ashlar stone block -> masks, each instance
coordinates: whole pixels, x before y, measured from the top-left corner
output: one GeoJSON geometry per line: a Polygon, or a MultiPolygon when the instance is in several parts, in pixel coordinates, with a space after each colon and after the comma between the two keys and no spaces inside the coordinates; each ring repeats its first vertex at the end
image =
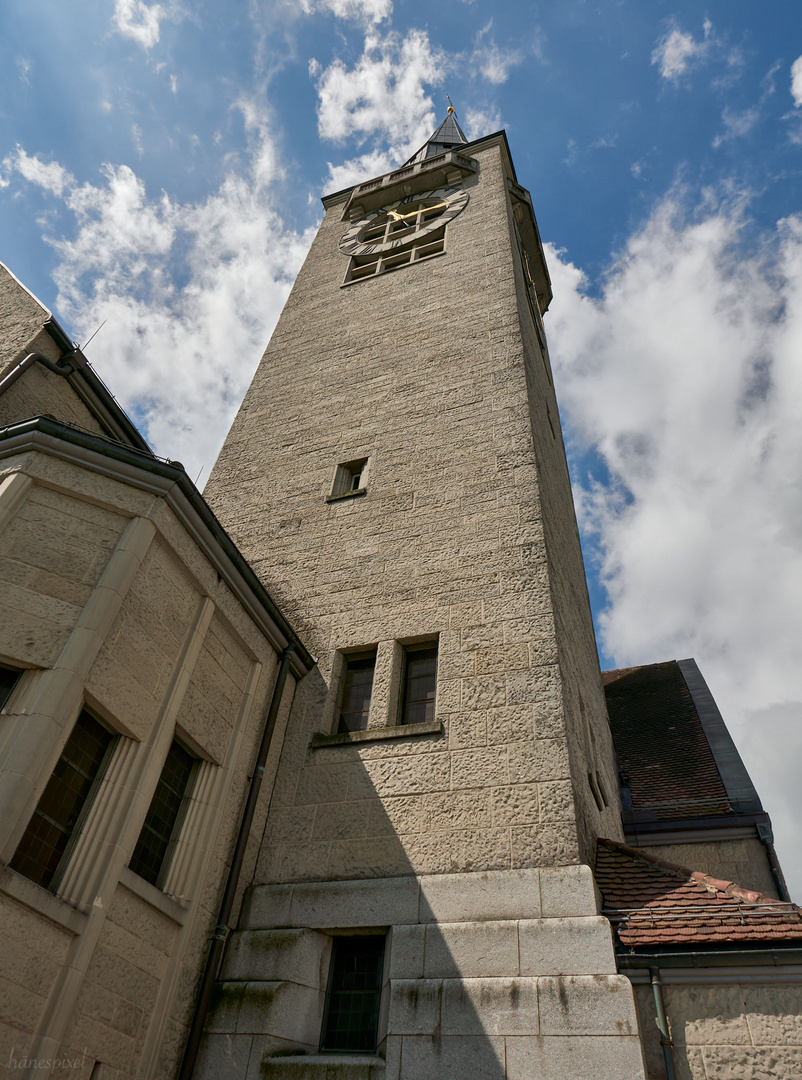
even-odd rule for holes
{"type": "Polygon", "coordinates": [[[506,1039],[506,1080],[553,1080],[644,1080],[644,1067],[638,1036],[632,1035],[576,1038],[560,1036],[530,1038],[510,1037],[506,1039]]]}
{"type": "Polygon", "coordinates": [[[223,979],[242,979],[283,980],[318,989],[325,983],[331,939],[326,935],[303,929],[244,930],[233,935],[228,946],[223,971],[223,979]]]}
{"type": "Polygon", "coordinates": [[[518,945],[517,924],[513,921],[495,921],[491,922],[473,922],[429,924],[426,929],[424,972],[425,978],[463,978],[500,977],[518,973],[518,945]]]}
{"type": "Polygon", "coordinates": [[[475,979],[447,979],[442,981],[441,1031],[444,1036],[453,1035],[471,1036],[476,1035],[537,1035],[539,1031],[536,979],[512,978],[479,978],[475,979]]]}
{"type": "Polygon", "coordinates": [[[622,976],[602,975],[598,976],[581,976],[549,977],[538,979],[538,999],[541,1033],[545,1035],[591,1036],[596,1035],[636,1035],[638,1031],[632,989],[629,980],[622,976]]]}
{"type": "Polygon", "coordinates": [[[538,918],[540,912],[540,871],[536,869],[424,876],[421,880],[420,921],[448,923],[538,918]]]}
{"type": "Polygon", "coordinates": [[[615,974],[616,970],[611,928],[607,919],[600,916],[591,917],[551,918],[520,921],[519,928],[520,974],[528,976],[615,974]]]}

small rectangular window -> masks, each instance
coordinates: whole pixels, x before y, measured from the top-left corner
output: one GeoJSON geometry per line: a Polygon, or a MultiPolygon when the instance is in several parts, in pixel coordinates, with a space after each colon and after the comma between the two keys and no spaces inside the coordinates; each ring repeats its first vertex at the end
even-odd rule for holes
{"type": "Polygon", "coordinates": [[[156,887],[160,887],[168,867],[183,819],[195,769],[196,759],[176,741],[172,742],[130,863],[130,869],[156,887]]]}
{"type": "Polygon", "coordinates": [[[344,657],[341,685],[338,729],[339,733],[363,730],[367,728],[369,711],[377,655],[373,652],[369,654],[352,654],[344,657]]]}
{"type": "Polygon", "coordinates": [[[402,675],[399,723],[403,725],[434,721],[437,665],[437,644],[426,643],[422,645],[408,646],[404,648],[404,662],[402,675]]]}
{"type": "Polygon", "coordinates": [[[55,888],[71,842],[77,835],[115,741],[115,736],[84,710],[76,722],[21,841],[10,863],[10,867],[44,888],[55,888]]]}
{"type": "Polygon", "coordinates": [[[338,465],[331,497],[336,498],[363,491],[365,486],[364,477],[368,459],[364,458],[344,463],[338,465]]]}
{"type": "Polygon", "coordinates": [[[22,674],[21,670],[2,665],[0,665],[0,710],[4,707],[22,674]]]}
{"type": "Polygon", "coordinates": [[[381,935],[335,937],[332,946],[332,954],[324,1013],[320,1050],[324,1051],[360,1053],[372,1053],[376,1050],[381,996],[385,937],[381,935]]]}

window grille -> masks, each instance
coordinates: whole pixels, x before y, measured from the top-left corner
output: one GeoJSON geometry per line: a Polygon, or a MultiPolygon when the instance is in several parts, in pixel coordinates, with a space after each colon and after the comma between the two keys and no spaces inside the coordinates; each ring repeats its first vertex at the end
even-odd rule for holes
{"type": "Polygon", "coordinates": [[[335,937],[332,946],[332,955],[325,1006],[320,1049],[326,1051],[360,1053],[372,1053],[376,1050],[380,1006],[385,939],[383,935],[335,937]]]}
{"type": "Polygon", "coordinates": [[[411,207],[403,207],[404,215],[401,219],[392,212],[377,219],[374,223],[360,238],[361,243],[379,245],[384,250],[352,256],[345,282],[350,282],[399,269],[414,262],[419,262],[443,252],[445,248],[445,225],[427,231],[415,241],[411,239],[420,229],[443,214],[446,207],[440,203],[430,207],[425,202],[411,207]],[[392,242],[395,246],[387,247],[392,242]]]}

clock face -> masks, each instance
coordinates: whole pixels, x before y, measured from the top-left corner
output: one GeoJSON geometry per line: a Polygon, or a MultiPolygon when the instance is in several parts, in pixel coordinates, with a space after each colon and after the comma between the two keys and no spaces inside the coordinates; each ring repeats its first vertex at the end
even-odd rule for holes
{"type": "Polygon", "coordinates": [[[455,218],[468,203],[469,194],[457,186],[434,189],[397,201],[371,212],[361,219],[351,224],[342,237],[339,244],[340,251],[347,256],[361,256],[386,252],[417,241],[455,218]]]}

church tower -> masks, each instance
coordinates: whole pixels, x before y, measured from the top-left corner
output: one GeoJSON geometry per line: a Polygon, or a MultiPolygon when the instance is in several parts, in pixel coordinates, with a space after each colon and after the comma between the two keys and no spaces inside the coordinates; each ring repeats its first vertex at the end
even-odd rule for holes
{"type": "Polygon", "coordinates": [[[324,198],[324,219],[206,488],[206,498],[316,658],[319,666],[296,686],[256,873],[228,952],[197,1075],[321,1078],[331,1075],[392,1080],[552,1080],[643,1076],[630,983],[616,974],[609,924],[600,915],[591,869],[596,836],[622,840],[617,780],[543,321],[552,291],[529,193],[519,185],[504,132],[468,143],[452,110],[417,155],[398,170],[324,198]]]}

